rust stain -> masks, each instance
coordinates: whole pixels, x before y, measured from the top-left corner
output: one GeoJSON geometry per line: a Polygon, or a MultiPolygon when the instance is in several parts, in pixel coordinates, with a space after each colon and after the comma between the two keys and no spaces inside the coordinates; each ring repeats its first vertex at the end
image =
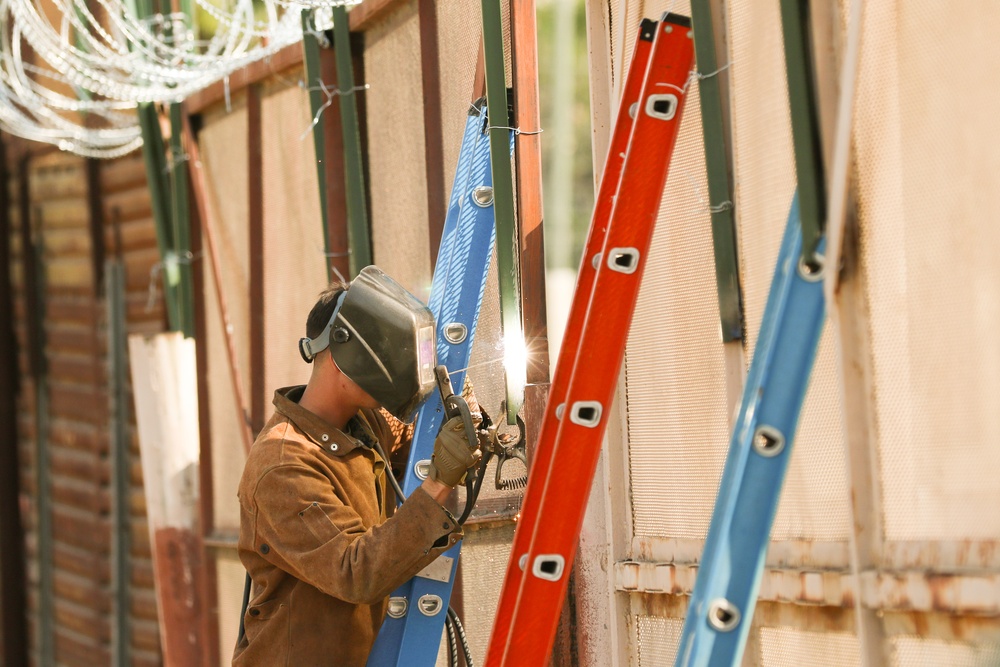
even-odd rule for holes
{"type": "Polygon", "coordinates": [[[193,531],[170,527],[156,529],[154,536],[154,559],[155,577],[160,618],[160,629],[165,667],[185,667],[200,664],[203,640],[202,633],[204,610],[198,593],[200,589],[200,579],[204,570],[198,541],[193,531]]]}

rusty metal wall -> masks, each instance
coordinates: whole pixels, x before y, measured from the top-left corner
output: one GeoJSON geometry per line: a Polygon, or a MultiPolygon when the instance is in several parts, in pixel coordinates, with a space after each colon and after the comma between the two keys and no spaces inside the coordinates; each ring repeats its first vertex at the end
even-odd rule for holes
{"type": "MultiPolygon", "coordinates": [[[[22,639],[30,646],[33,665],[48,659],[62,665],[110,664],[114,652],[112,632],[116,610],[112,590],[114,575],[110,561],[114,544],[110,458],[111,401],[108,388],[106,310],[99,270],[101,256],[120,259],[125,265],[126,324],[129,334],[162,332],[165,323],[162,299],[150,294],[151,273],[158,257],[141,155],[93,165],[68,154],[43,152],[27,159],[23,185],[19,165],[11,163],[10,204],[12,263],[2,269],[11,271],[16,317],[14,325],[21,355],[18,436],[27,568],[29,636],[22,639]],[[30,224],[34,241],[41,249],[39,278],[44,287],[44,348],[46,403],[36,403],[33,375],[28,359],[32,345],[30,320],[34,315],[20,225],[30,224]],[[40,587],[45,551],[51,552],[52,606],[45,622],[52,629],[52,645],[40,652],[41,611],[46,608],[40,587]],[[88,171],[97,169],[93,183],[99,190],[100,206],[91,211],[88,199],[88,171]],[[51,533],[42,536],[39,512],[48,509],[51,533]],[[36,468],[39,460],[46,461],[45,471],[36,468]],[[42,424],[43,442],[35,442],[42,424]],[[92,220],[92,211],[103,219],[92,220]],[[30,200],[21,202],[23,191],[30,200]]],[[[153,574],[134,420],[129,420],[126,458],[132,465],[126,520],[131,534],[128,560],[130,609],[124,611],[128,635],[124,640],[134,665],[152,667],[161,664],[153,574]]]]}

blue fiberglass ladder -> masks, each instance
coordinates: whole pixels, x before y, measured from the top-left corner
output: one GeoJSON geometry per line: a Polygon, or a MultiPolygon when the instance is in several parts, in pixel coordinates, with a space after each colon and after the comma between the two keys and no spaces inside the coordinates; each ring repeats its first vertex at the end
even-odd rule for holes
{"type": "MultiPolygon", "coordinates": [[[[447,366],[451,372],[453,384],[460,394],[469,361],[488,270],[495,240],[489,137],[485,130],[486,106],[478,106],[471,112],[466,125],[432,284],[429,306],[436,320],[438,363],[447,366]]],[[[391,594],[388,613],[367,663],[370,667],[409,666],[429,666],[435,663],[440,645],[461,547],[459,542],[419,574],[391,594]]],[[[442,399],[435,391],[419,409],[403,487],[404,495],[412,493],[425,479],[436,436],[443,420],[442,399]]]]}
{"type": "Polygon", "coordinates": [[[839,267],[824,267],[826,196],[811,42],[808,0],[779,0],[780,6],[797,184],[770,290],[723,473],[710,526],[675,661],[676,667],[728,667],[740,664],[752,622],[771,531],[826,315],[823,281],[824,271],[839,267]]]}
{"type": "Polygon", "coordinates": [[[688,611],[675,664],[679,666],[727,666],[739,664],[752,620],[771,530],[802,407],[825,318],[822,267],[801,260],[802,235],[797,197],[791,208],[743,396],[739,415],[733,432],[710,527],[688,611]]]}

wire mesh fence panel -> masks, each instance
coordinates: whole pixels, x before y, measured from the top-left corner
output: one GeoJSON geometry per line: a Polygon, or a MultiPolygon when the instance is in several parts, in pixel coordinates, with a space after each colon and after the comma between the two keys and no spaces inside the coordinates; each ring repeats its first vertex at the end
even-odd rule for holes
{"type": "Polygon", "coordinates": [[[638,667],[654,667],[671,664],[675,658],[680,640],[684,621],[680,619],[641,615],[635,618],[636,633],[635,640],[635,659],[634,664],[638,667]]]}
{"type": "Polygon", "coordinates": [[[929,667],[941,665],[952,667],[994,667],[1000,663],[1000,643],[980,643],[953,641],[944,641],[919,637],[908,637],[903,636],[892,638],[892,667],[929,667]]]}
{"type": "Polygon", "coordinates": [[[860,655],[858,638],[854,633],[805,631],[800,629],[780,627],[762,627],[759,631],[760,664],[770,667],[852,667],[860,663],[860,655]]]}

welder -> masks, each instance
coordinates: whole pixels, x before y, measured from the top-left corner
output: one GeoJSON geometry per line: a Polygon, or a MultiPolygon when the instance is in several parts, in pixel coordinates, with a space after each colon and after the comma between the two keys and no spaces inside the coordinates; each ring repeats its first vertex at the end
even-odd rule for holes
{"type": "Polygon", "coordinates": [[[391,453],[409,445],[381,411],[406,424],[421,402],[435,387],[435,324],[430,310],[376,266],[364,268],[349,285],[335,285],[323,292],[309,314],[299,352],[313,368],[307,385],[278,389],[273,397],[274,413],[254,443],[239,485],[240,518],[239,556],[248,573],[248,594],[232,665],[363,666],[388,608],[388,594],[462,539],[462,530],[443,502],[482,456],[476,442],[469,442],[461,417],[445,421],[437,437],[428,477],[399,507],[387,478],[391,453]]]}

